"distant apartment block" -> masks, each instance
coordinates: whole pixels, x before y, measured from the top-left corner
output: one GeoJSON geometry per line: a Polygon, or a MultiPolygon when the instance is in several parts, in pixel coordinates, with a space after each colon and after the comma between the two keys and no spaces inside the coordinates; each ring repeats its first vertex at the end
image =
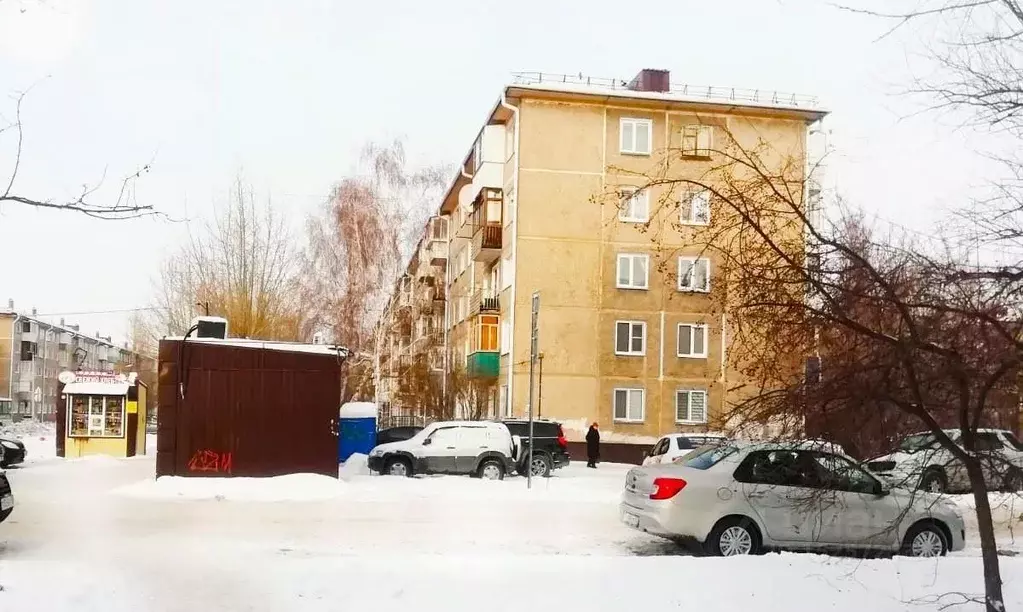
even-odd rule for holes
{"type": "Polygon", "coordinates": [[[394,390],[407,366],[426,350],[441,382],[456,369],[493,381],[488,416],[524,415],[528,408],[531,294],[540,292],[539,347],[543,357],[537,411],[580,429],[585,422],[599,421],[605,431],[646,436],[716,427],[740,374],[728,368],[728,315],[714,305],[711,288],[724,281],[714,255],[691,244],[689,228],[714,225],[709,193],[688,191],[676,195],[667,231],[648,232],[656,203],[670,198],[664,188],[637,189],[669,149],[675,152],[664,175],[694,175],[714,162],[714,142],[726,134],[740,145],[752,147],[764,142],[805,165],[808,129],[825,116],[813,99],[787,94],[673,86],[666,71],[645,70],[630,82],[533,73],[516,75],[515,83],[504,88],[458,170],[403,277],[398,280],[378,329],[377,400],[393,413],[415,414],[417,405],[396,406],[394,390]],[[621,196],[621,206],[600,203],[608,192],[621,196]]]}
{"type": "Polygon", "coordinates": [[[125,346],[118,346],[108,337],[83,334],[78,325],[66,324],[62,318],[58,324],[45,321],[37,317],[34,309],[28,314],[15,311],[13,300],[9,301],[6,309],[0,308],[0,417],[28,417],[51,421],[56,414],[58,398],[58,374],[65,370],[110,371],[130,371],[139,367],[139,361],[149,357],[141,357],[125,346]]]}

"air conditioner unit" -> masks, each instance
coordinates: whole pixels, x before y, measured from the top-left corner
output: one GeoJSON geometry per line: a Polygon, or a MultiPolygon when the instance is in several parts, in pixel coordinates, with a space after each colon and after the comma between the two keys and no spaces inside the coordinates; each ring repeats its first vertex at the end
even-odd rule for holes
{"type": "Polygon", "coordinates": [[[193,319],[192,326],[196,328],[195,338],[206,338],[227,339],[228,322],[225,318],[210,316],[201,316],[193,319]]]}

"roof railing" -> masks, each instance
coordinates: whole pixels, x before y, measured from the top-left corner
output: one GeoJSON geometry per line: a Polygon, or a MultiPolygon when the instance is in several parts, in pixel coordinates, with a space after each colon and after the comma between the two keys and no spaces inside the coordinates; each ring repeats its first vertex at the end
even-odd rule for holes
{"type": "MultiPolygon", "coordinates": [[[[672,84],[668,93],[698,99],[802,108],[816,108],[820,105],[818,98],[814,96],[779,91],[718,86],[683,84],[672,84]]],[[[512,76],[514,85],[539,85],[543,84],[580,86],[606,90],[625,91],[638,91],[628,88],[629,81],[622,79],[589,76],[581,74],[573,75],[539,72],[513,72],[512,76]]],[[[661,92],[641,92],[645,93],[663,93],[661,92]]]]}

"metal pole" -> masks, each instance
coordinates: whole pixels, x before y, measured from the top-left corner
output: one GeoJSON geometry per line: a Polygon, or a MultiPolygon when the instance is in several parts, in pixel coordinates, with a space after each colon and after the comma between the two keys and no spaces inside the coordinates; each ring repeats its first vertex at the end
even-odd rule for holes
{"type": "Polygon", "coordinates": [[[543,353],[541,352],[538,356],[538,370],[539,368],[538,377],[537,406],[537,419],[542,418],[542,388],[543,366],[543,353]]]}
{"type": "Polygon", "coordinates": [[[528,402],[529,444],[526,467],[527,471],[527,489],[531,489],[532,483],[532,468],[534,433],[534,404],[535,400],[534,371],[538,350],[538,330],[539,292],[534,292],[532,298],[531,337],[529,372],[529,398],[528,402]]]}

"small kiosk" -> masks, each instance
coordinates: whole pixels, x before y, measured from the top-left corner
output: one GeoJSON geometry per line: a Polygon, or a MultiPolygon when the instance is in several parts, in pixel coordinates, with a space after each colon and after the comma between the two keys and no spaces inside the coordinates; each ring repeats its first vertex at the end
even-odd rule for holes
{"type": "Polygon", "coordinates": [[[59,374],[61,400],[58,404],[56,445],[58,456],[73,458],[89,455],[107,455],[115,457],[128,457],[146,453],[146,404],[147,388],[138,378],[137,373],[119,374],[111,372],[76,372],[66,371],[59,374]]]}

